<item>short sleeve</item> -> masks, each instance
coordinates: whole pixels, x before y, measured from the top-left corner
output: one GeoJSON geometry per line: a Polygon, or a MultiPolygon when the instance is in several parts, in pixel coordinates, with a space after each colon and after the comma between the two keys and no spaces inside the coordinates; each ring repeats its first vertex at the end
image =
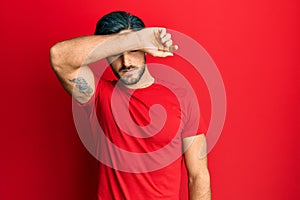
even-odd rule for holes
{"type": "Polygon", "coordinates": [[[207,127],[201,111],[197,97],[189,93],[187,93],[184,98],[183,108],[183,119],[182,123],[183,123],[182,137],[188,137],[202,134],[206,134],[207,130],[207,127]]]}

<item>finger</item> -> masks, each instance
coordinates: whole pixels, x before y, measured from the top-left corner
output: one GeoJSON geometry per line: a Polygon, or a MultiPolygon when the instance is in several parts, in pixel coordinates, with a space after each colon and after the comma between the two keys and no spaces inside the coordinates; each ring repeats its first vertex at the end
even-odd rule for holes
{"type": "Polygon", "coordinates": [[[162,57],[173,56],[173,53],[169,52],[164,52],[163,55],[164,56],[162,57]]]}
{"type": "Polygon", "coordinates": [[[159,32],[160,32],[160,38],[163,38],[166,34],[166,29],[165,28],[161,28],[159,32]]]}
{"type": "Polygon", "coordinates": [[[171,45],[167,45],[172,43],[172,41],[171,41],[166,42],[169,44],[165,44],[161,49],[158,49],[165,52],[171,52],[170,49],[171,45]]]}
{"type": "Polygon", "coordinates": [[[164,43],[165,46],[168,47],[172,46],[173,42],[171,39],[167,41],[164,43]]]}
{"type": "Polygon", "coordinates": [[[164,46],[163,49],[158,49],[165,52],[171,52],[172,53],[178,50],[178,46],[176,45],[172,45],[171,42],[169,46],[164,46]]]}
{"type": "Polygon", "coordinates": [[[173,56],[173,53],[169,52],[159,51],[154,55],[157,57],[164,57],[173,56]]]}
{"type": "Polygon", "coordinates": [[[171,35],[172,34],[168,33],[161,39],[162,43],[164,43],[169,40],[171,39],[171,35]]]}
{"type": "Polygon", "coordinates": [[[169,49],[170,52],[174,52],[178,50],[179,46],[178,48],[178,45],[172,45],[174,46],[170,46],[169,49]]]}

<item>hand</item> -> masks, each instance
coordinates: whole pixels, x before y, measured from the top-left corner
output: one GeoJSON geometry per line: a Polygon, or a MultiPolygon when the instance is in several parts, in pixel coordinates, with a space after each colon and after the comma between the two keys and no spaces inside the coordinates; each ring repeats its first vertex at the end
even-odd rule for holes
{"type": "Polygon", "coordinates": [[[173,52],[177,50],[179,46],[173,44],[172,38],[170,33],[167,33],[165,28],[146,28],[137,32],[141,47],[141,50],[155,57],[162,57],[173,56],[173,52]]]}

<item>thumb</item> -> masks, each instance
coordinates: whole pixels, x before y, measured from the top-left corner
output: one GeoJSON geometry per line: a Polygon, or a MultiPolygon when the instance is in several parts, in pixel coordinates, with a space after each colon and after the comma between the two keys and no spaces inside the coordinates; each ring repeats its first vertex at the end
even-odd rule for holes
{"type": "Polygon", "coordinates": [[[155,56],[158,57],[164,57],[173,56],[173,53],[170,52],[158,51],[155,56]]]}

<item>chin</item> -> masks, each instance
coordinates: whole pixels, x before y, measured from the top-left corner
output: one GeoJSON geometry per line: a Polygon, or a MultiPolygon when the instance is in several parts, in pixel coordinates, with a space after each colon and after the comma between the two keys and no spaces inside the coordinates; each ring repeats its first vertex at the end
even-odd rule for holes
{"type": "Polygon", "coordinates": [[[121,79],[123,78],[120,79],[122,82],[123,83],[126,85],[133,85],[139,82],[139,79],[130,80],[126,79],[121,79]]]}

